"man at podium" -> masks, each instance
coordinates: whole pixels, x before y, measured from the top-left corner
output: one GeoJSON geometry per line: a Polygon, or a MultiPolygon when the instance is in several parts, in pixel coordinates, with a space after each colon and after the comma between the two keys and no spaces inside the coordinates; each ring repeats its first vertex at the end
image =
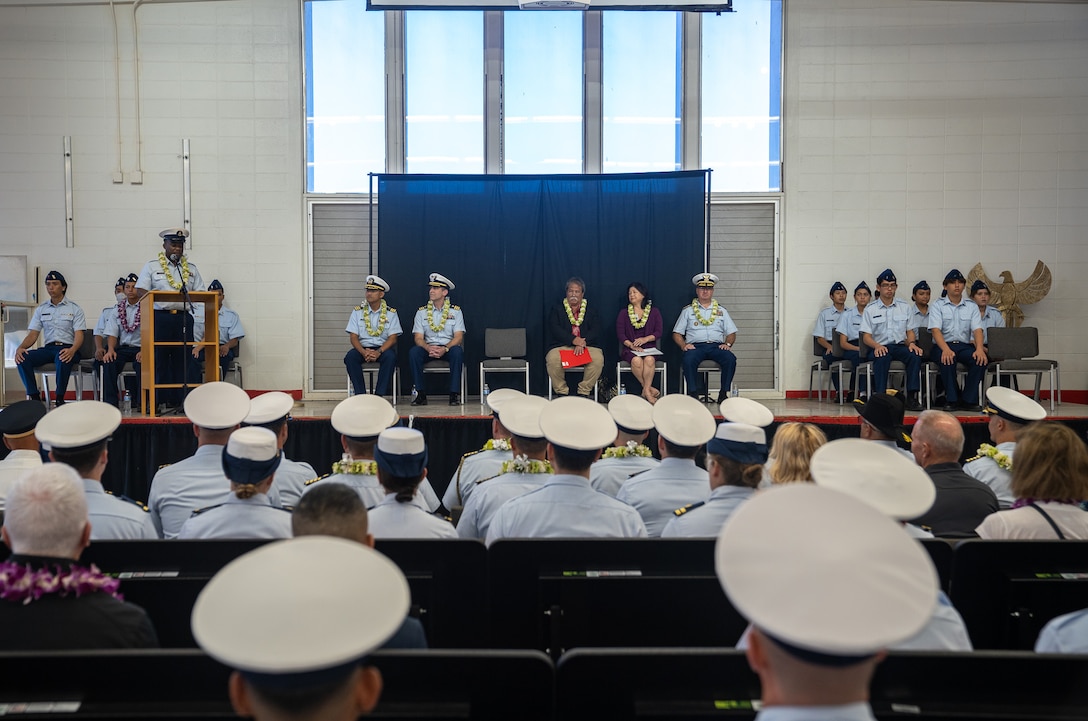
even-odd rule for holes
{"type": "MultiPolygon", "coordinates": [[[[163,250],[143,267],[139,274],[136,286],[140,298],[152,291],[192,292],[206,290],[206,286],[196,266],[185,257],[185,242],[190,232],[182,228],[171,228],[158,233],[163,240],[163,250]]],[[[154,329],[156,342],[194,340],[194,320],[185,303],[175,302],[155,302],[154,307],[154,329]]],[[[167,346],[156,350],[155,365],[156,383],[200,383],[199,370],[194,360],[183,348],[167,346]]],[[[157,392],[159,403],[177,407],[183,400],[182,389],[167,389],[157,392]]]]}

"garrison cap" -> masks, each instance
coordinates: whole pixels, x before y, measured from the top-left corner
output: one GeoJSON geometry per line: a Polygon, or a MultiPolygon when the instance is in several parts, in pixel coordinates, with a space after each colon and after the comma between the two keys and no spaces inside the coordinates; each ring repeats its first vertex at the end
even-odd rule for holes
{"type": "Polygon", "coordinates": [[[882,282],[898,283],[896,277],[893,271],[889,268],[890,269],[886,269],[878,275],[876,280],[878,285],[882,282]]]}
{"type": "Polygon", "coordinates": [[[952,269],[950,269],[944,278],[942,285],[946,285],[952,282],[956,281],[967,282],[961,271],[955,268],[952,269]]]}
{"type": "Polygon", "coordinates": [[[836,281],[831,287],[830,292],[829,290],[829,295],[833,295],[837,291],[845,291],[847,290],[844,284],[840,281],[836,281]]]}

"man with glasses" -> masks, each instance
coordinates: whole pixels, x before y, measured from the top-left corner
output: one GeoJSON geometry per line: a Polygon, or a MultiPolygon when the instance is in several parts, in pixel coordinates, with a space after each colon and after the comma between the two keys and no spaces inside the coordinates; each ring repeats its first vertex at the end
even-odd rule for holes
{"type": "Polygon", "coordinates": [[[874,393],[884,393],[887,388],[888,376],[892,361],[899,361],[904,364],[906,373],[905,386],[906,392],[905,409],[909,411],[921,411],[922,406],[918,398],[920,386],[919,372],[923,351],[916,341],[915,330],[909,327],[913,312],[911,304],[896,298],[897,280],[891,269],[885,269],[877,278],[878,299],[867,306],[861,320],[860,331],[862,342],[873,350],[874,393]]]}

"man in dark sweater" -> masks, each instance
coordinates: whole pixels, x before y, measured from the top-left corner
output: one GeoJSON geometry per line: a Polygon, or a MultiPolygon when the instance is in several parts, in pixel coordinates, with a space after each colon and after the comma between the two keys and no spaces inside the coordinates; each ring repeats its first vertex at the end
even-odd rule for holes
{"type": "Polygon", "coordinates": [[[94,569],[77,564],[82,550],[88,546],[91,532],[86,498],[79,475],[67,465],[51,462],[21,478],[9,492],[1,536],[13,553],[0,567],[0,650],[54,650],[158,647],[157,637],[144,609],[122,601],[118,592],[119,582],[94,569]]]}
{"type": "Polygon", "coordinates": [[[567,281],[564,299],[553,307],[547,318],[547,343],[546,366],[555,393],[560,396],[569,395],[569,390],[566,380],[561,351],[570,351],[577,360],[583,360],[587,353],[590,360],[583,365],[584,375],[577,387],[577,394],[584,397],[590,396],[603,369],[604,357],[600,347],[601,323],[597,311],[589,307],[585,297],[585,283],[581,278],[573,277],[567,281]]]}
{"type": "Polygon", "coordinates": [[[936,499],[928,513],[909,522],[932,532],[936,536],[961,536],[971,534],[986,516],[998,510],[998,502],[995,494],[987,485],[966,474],[958,464],[964,444],[964,433],[956,417],[946,412],[930,410],[922,413],[913,429],[912,452],[919,465],[923,467],[934,483],[936,490],[936,499]]]}

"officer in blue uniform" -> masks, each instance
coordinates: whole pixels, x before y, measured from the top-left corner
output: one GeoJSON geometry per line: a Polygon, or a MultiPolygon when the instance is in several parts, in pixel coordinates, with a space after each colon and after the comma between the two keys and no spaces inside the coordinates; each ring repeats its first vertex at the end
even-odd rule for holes
{"type": "MultiPolygon", "coordinates": [[[[855,306],[844,310],[835,329],[840,336],[840,345],[843,350],[843,360],[849,362],[852,368],[849,384],[853,389],[856,369],[860,362],[860,328],[862,316],[871,299],[871,291],[866,282],[862,281],[856,287],[853,295],[855,302],[855,306]]],[[[870,394],[870,389],[866,388],[861,391],[866,395],[870,394]]],[[[844,393],[851,394],[850,389],[845,389],[844,393]]]]}
{"type": "Polygon", "coordinates": [[[414,429],[397,427],[386,429],[379,434],[374,451],[379,480],[385,493],[383,499],[368,511],[369,532],[377,539],[400,538],[457,538],[457,532],[448,519],[429,513],[416,500],[421,482],[425,479],[428,454],[422,433],[414,429]]]}
{"type": "Polygon", "coordinates": [[[275,485],[279,493],[280,504],[286,508],[292,508],[296,505],[304,490],[306,482],[317,474],[310,464],[287,459],[282,450],[288,438],[288,423],[291,419],[290,413],[295,401],[289,394],[278,391],[272,391],[257,396],[251,400],[249,413],[243,421],[244,426],[253,426],[266,428],[276,434],[281,458],[275,477],[275,485]]]}
{"type": "Polygon", "coordinates": [[[1034,648],[1037,653],[1055,653],[1088,654],[1088,608],[1056,617],[1048,622],[1041,631],[1034,648]]]}
{"type": "MultiPolygon", "coordinates": [[[[237,348],[241,339],[245,337],[245,330],[236,311],[224,306],[225,293],[223,285],[218,279],[214,279],[208,286],[209,291],[217,292],[219,296],[219,306],[217,320],[219,332],[217,355],[220,368],[220,379],[225,378],[227,371],[237,356],[237,348]]],[[[204,328],[203,317],[196,321],[194,334],[197,341],[204,341],[204,328]]],[[[194,357],[198,360],[205,360],[205,349],[201,347],[192,349],[194,357]]]]}
{"type": "Polygon", "coordinates": [[[87,500],[92,540],[143,540],[158,539],[158,534],[144,505],[123,497],[117,497],[104,490],[101,479],[107,465],[107,448],[110,438],[121,422],[121,412],[114,406],[98,401],[83,401],[78,403],[67,405],[48,414],[38,422],[36,431],[39,441],[50,450],[50,460],[69,465],[81,476],[87,500]]]}
{"type": "Polygon", "coordinates": [[[1044,407],[1032,399],[1012,389],[996,386],[986,390],[987,404],[983,411],[989,415],[988,429],[993,445],[987,444],[980,446],[975,456],[967,460],[963,467],[965,473],[989,486],[996,494],[1001,511],[1010,508],[1016,499],[1011,488],[1011,470],[1017,439],[1028,424],[1046,419],[1047,413],[1044,407]]]}
{"type": "Polygon", "coordinates": [[[980,411],[979,398],[979,386],[985,374],[988,361],[984,345],[980,317],[975,303],[963,296],[966,280],[958,269],[952,269],[946,275],[943,282],[945,293],[931,308],[929,326],[933,339],[929,360],[939,366],[946,397],[945,412],[960,409],[971,411],[980,411]],[[965,365],[967,373],[963,388],[959,388],[957,381],[957,364],[965,365]]]}
{"type": "MultiPolygon", "coordinates": [[[[185,255],[185,244],[190,232],[183,228],[170,228],[158,233],[164,244],[157,257],[147,262],[138,275],[136,286],[140,299],[150,291],[162,291],[183,293],[207,290],[197,267],[185,255]]],[[[155,302],[154,307],[155,341],[194,342],[194,319],[190,311],[192,304],[181,302],[155,302]]],[[[155,354],[157,383],[174,384],[196,384],[200,382],[199,369],[193,358],[180,347],[162,346],[155,354]]],[[[156,392],[158,401],[167,406],[176,406],[184,400],[185,388],[166,388],[156,392]]]]}
{"type": "Polygon", "coordinates": [[[442,498],[443,505],[450,511],[465,506],[478,481],[495,476],[500,472],[503,463],[512,460],[511,435],[502,422],[500,414],[502,409],[509,400],[525,397],[524,393],[515,389],[503,388],[489,393],[487,404],[492,413],[492,437],[479,449],[462,454],[457,470],[448,483],[442,498]]]}
{"type": "Polygon", "coordinates": [[[375,275],[367,275],[365,288],[366,300],[364,304],[355,307],[350,317],[346,328],[352,347],[343,358],[355,395],[361,395],[367,392],[362,369],[363,363],[379,363],[379,368],[372,392],[382,396],[390,394],[390,386],[397,361],[396,344],[402,330],[397,310],[389,306],[384,297],[390,286],[385,280],[375,275]]]}
{"type": "Polygon", "coordinates": [[[661,537],[716,537],[729,517],[752,496],[763,477],[763,466],[769,457],[764,428],[745,423],[725,422],[717,426],[714,437],[707,443],[707,466],[710,494],[706,501],[678,508],[663,529],[661,537]]]}
{"type": "Polygon", "coordinates": [[[459,405],[461,401],[459,394],[464,356],[463,339],[466,329],[462,310],[449,302],[448,295],[455,287],[454,283],[440,273],[430,273],[429,280],[429,302],[417,310],[413,323],[413,346],[409,352],[409,362],[413,383],[417,393],[411,405],[426,405],[428,401],[425,391],[424,364],[433,360],[448,361],[450,370],[449,384],[449,405],[459,405]]]}
{"type": "Polygon", "coordinates": [[[756,495],[738,509],[720,531],[715,556],[717,574],[730,603],[752,623],[745,653],[765,692],[756,721],[872,721],[875,717],[867,701],[870,680],[883,650],[917,634],[933,614],[937,602],[938,578],[926,551],[891,519],[867,504],[838,491],[801,482],[756,495]],[[797,613],[797,598],[804,598],[805,613],[797,613]]]}
{"type": "Polygon", "coordinates": [[[921,357],[923,352],[917,344],[915,331],[909,327],[912,311],[910,304],[896,298],[897,280],[891,269],[886,269],[877,277],[878,299],[866,306],[860,325],[861,341],[871,348],[873,357],[874,393],[884,393],[887,387],[889,370],[893,359],[902,362],[905,367],[906,410],[917,411],[923,409],[919,399],[921,357]]]}
{"type": "Polygon", "coordinates": [[[0,461],[0,513],[4,509],[8,492],[18,479],[28,471],[41,467],[43,463],[40,445],[35,434],[36,425],[47,412],[41,401],[23,400],[12,404],[0,411],[0,434],[9,453],[0,461]]]}
{"type": "MultiPolygon", "coordinates": [[[[831,287],[829,294],[833,305],[822,309],[817,317],[813,331],[813,335],[817,342],[824,351],[823,362],[825,368],[837,360],[833,353],[833,333],[844,311],[847,291],[845,286],[840,282],[836,281],[831,287]]],[[[832,382],[837,393],[839,391],[837,375],[832,375],[832,382]]]]}
{"type": "Polygon", "coordinates": [[[624,394],[615,396],[608,402],[608,409],[617,426],[617,436],[612,445],[604,451],[602,458],[594,463],[590,472],[590,482],[594,489],[615,497],[623,483],[634,475],[657,467],[661,461],[653,457],[651,449],[645,443],[649,432],[654,426],[652,405],[642,397],[624,394]]]}
{"type": "Polygon", "coordinates": [[[615,423],[605,408],[588,399],[568,396],[553,400],[541,412],[539,423],[548,444],[548,452],[555,474],[539,488],[505,503],[493,517],[486,539],[488,545],[498,540],[511,538],[646,537],[646,529],[637,511],[629,506],[593,489],[589,482],[590,466],[601,456],[601,449],[610,445],[617,434],[615,423]]]}
{"type": "Polygon", "coordinates": [[[35,376],[35,368],[51,363],[56,364],[56,394],[55,405],[62,405],[72,367],[80,360],[79,350],[82,344],[86,324],[84,312],[78,305],[66,298],[67,284],[63,275],[54,269],[46,275],[45,284],[49,300],[37,306],[28,325],[28,333],[15,351],[14,360],[27,393],[27,400],[41,400],[35,376]],[[40,334],[43,340],[43,347],[32,349],[40,334]]]}
{"type": "Polygon", "coordinates": [[[141,310],[136,285],[138,278],[134,273],[125,278],[124,293],[124,300],[115,307],[109,309],[104,332],[106,339],[106,349],[101,359],[103,363],[103,400],[110,405],[118,406],[118,378],[127,363],[131,363],[135,372],[134,392],[133,399],[140,399],[141,369],[142,354],[141,345],[141,310]]]}
{"type": "Polygon", "coordinates": [[[705,501],[710,491],[707,471],[697,466],[694,459],[704,444],[715,435],[716,422],[711,412],[697,400],[680,394],[671,394],[659,399],[653,407],[652,416],[658,435],[658,450],[662,459],[656,467],[633,476],[623,483],[616,495],[617,499],[635,508],[639,513],[650,537],[659,536],[677,508],[705,501]]]}
{"type": "Polygon", "coordinates": [[[929,326],[929,316],[931,293],[931,288],[926,280],[921,280],[913,286],[911,298],[913,305],[913,310],[911,320],[909,326],[917,332],[917,328],[924,328],[928,330],[929,326]]]}
{"type": "Polygon", "coordinates": [[[223,496],[219,504],[193,511],[191,516],[181,527],[178,539],[283,539],[292,537],[290,514],[288,510],[273,504],[268,495],[282,458],[276,434],[264,427],[245,427],[234,430],[222,451],[221,460],[223,470],[230,484],[230,491],[223,496]]]}
{"type": "MultiPolygon", "coordinates": [[[[230,488],[223,466],[222,452],[232,432],[237,429],[250,410],[250,398],[243,390],[232,384],[221,382],[212,382],[197,387],[186,397],[184,406],[186,415],[192,423],[198,446],[193,456],[159,469],[152,480],[148,502],[153,523],[163,538],[176,538],[182,526],[195,510],[219,503],[230,488]]],[[[278,492],[272,488],[273,505],[278,505],[278,492]]]]}
{"type": "Polygon", "coordinates": [[[722,368],[721,388],[717,400],[720,404],[729,392],[736,369],[736,358],[731,349],[736,339],[737,327],[726,310],[713,299],[714,288],[719,279],[716,275],[704,272],[693,276],[692,281],[696,288],[697,298],[681,312],[673,328],[673,340],[683,350],[682,367],[690,396],[698,398],[709,393],[709,388],[700,394],[698,366],[704,360],[712,360],[722,368]]]}

